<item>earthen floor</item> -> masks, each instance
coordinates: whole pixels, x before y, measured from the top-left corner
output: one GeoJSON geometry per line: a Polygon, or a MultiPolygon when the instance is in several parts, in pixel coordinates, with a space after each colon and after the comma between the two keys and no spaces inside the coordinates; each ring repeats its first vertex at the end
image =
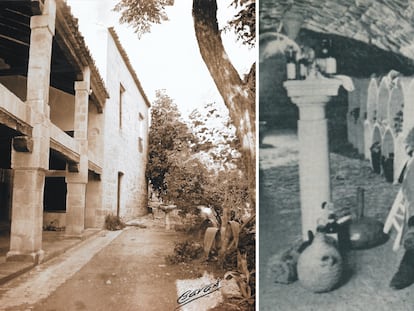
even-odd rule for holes
{"type": "MultiPolygon", "coordinates": [[[[366,250],[353,250],[348,255],[348,274],[339,288],[328,293],[316,294],[302,287],[298,281],[288,285],[274,283],[269,277],[269,271],[266,267],[270,257],[285,250],[297,239],[301,236],[301,221],[298,172],[298,141],[295,131],[280,131],[276,133],[268,133],[263,140],[264,148],[260,148],[260,200],[259,204],[260,298],[260,310],[307,311],[341,310],[348,311],[373,310],[377,311],[388,310],[411,310],[414,304],[413,285],[403,290],[395,291],[389,287],[389,283],[398,266],[404,251],[402,247],[396,252],[392,252],[393,234],[385,244],[366,250]]],[[[368,161],[330,153],[332,192],[334,203],[342,208],[348,208],[355,213],[356,199],[356,187],[365,188],[365,215],[384,222],[400,185],[385,182],[385,177],[373,173],[368,161]]]]}

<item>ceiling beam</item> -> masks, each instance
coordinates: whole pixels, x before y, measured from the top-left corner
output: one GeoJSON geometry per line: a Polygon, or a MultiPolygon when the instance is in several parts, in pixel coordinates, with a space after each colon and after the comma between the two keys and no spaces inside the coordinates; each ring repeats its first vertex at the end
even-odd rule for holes
{"type": "Polygon", "coordinates": [[[30,44],[26,42],[20,40],[6,35],[0,33],[0,38],[6,39],[7,40],[18,44],[21,45],[28,47],[30,46],[30,44]]]}

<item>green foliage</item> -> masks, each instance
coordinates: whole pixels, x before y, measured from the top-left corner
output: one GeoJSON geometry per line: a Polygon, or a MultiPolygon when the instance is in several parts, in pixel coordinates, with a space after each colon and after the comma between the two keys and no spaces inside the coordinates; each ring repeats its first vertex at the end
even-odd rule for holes
{"type": "Polygon", "coordinates": [[[209,258],[208,257],[212,249],[216,239],[217,233],[219,233],[219,228],[215,227],[210,227],[206,229],[204,236],[204,240],[203,245],[205,258],[209,258]]]}
{"type": "Polygon", "coordinates": [[[239,252],[237,252],[237,270],[235,271],[230,271],[225,274],[224,279],[228,276],[230,276],[234,278],[238,284],[240,290],[242,294],[243,298],[250,299],[252,296],[252,290],[250,286],[250,279],[251,275],[255,272],[254,270],[250,271],[249,271],[247,263],[247,254],[243,254],[243,255],[239,252]]]}
{"type": "Polygon", "coordinates": [[[240,170],[235,169],[233,170],[220,171],[215,175],[210,177],[210,180],[204,187],[205,200],[207,204],[213,207],[223,216],[223,209],[228,209],[229,213],[228,218],[230,220],[241,220],[248,211],[246,204],[249,198],[248,181],[240,170]]]}
{"type": "Polygon", "coordinates": [[[125,225],[119,217],[119,216],[108,214],[105,218],[105,223],[104,225],[105,229],[112,231],[124,229],[125,225]]]}
{"type": "Polygon", "coordinates": [[[174,4],[174,0],[122,0],[115,5],[114,11],[121,12],[120,22],[130,24],[134,29],[138,36],[141,37],[145,33],[150,32],[151,26],[153,24],[159,24],[163,21],[169,20],[165,10],[165,6],[170,6],[174,4]]]}
{"type": "MultiPolygon", "coordinates": [[[[169,19],[165,10],[167,6],[171,6],[174,5],[174,0],[120,0],[114,8],[114,11],[121,13],[120,22],[130,24],[139,37],[146,33],[150,33],[152,24],[159,24],[169,19]]],[[[234,0],[230,3],[237,11],[233,19],[229,23],[225,30],[233,29],[237,35],[239,40],[248,45],[254,46],[255,42],[255,27],[256,23],[255,8],[255,0],[234,0]]]]}
{"type": "Polygon", "coordinates": [[[241,172],[237,170],[231,171],[223,171],[218,174],[216,179],[208,184],[205,189],[205,198],[209,205],[215,208],[220,216],[220,222],[217,227],[217,231],[210,228],[207,229],[204,237],[204,251],[207,258],[213,249],[217,249],[220,264],[224,266],[226,259],[228,255],[235,252],[240,247],[239,242],[241,234],[241,230],[246,227],[244,224],[251,221],[251,215],[255,211],[251,211],[246,203],[248,200],[248,184],[247,179],[242,176],[241,172]]]}
{"type": "Polygon", "coordinates": [[[239,40],[246,44],[250,46],[254,46],[256,39],[255,32],[256,34],[256,14],[255,16],[256,0],[235,0],[231,3],[237,10],[239,7],[239,11],[229,23],[228,28],[232,28],[236,34],[239,40]]]}
{"type": "Polygon", "coordinates": [[[190,124],[192,130],[197,137],[199,141],[196,152],[203,152],[208,155],[211,165],[215,169],[229,169],[237,167],[241,164],[241,160],[240,153],[238,152],[240,145],[236,135],[236,130],[229,117],[227,109],[214,102],[205,104],[203,107],[198,107],[191,112],[189,116],[190,124]]]}
{"type": "Polygon", "coordinates": [[[196,205],[205,204],[204,186],[206,183],[206,177],[208,174],[206,167],[198,159],[194,158],[187,159],[184,155],[182,158],[178,157],[171,164],[168,172],[165,176],[165,183],[167,191],[163,192],[161,196],[165,201],[172,202],[177,205],[178,205],[182,214],[193,213],[197,213],[196,205]]]}
{"type": "MultiPolygon", "coordinates": [[[[219,158],[217,163],[233,163],[234,168],[241,159],[234,158],[236,139],[234,132],[223,135],[217,131],[211,132],[216,129],[212,125],[204,126],[207,119],[218,118],[213,106],[207,105],[210,110],[206,116],[192,114],[191,121],[201,126],[202,135],[196,131],[200,138],[196,137],[186,124],[181,120],[181,116],[176,106],[170,97],[163,91],[157,91],[157,98],[152,107],[152,115],[149,144],[149,159],[146,172],[147,177],[156,193],[161,197],[164,202],[172,202],[180,208],[181,213],[185,214],[197,212],[196,206],[204,204],[213,206],[222,212],[223,206],[230,206],[234,213],[239,219],[248,196],[247,180],[238,169],[228,169],[214,173],[206,168],[206,163],[200,160],[199,154],[203,151],[208,153],[219,144],[220,153],[213,153],[219,158]],[[214,136],[221,139],[221,143],[211,140],[214,136]]],[[[212,161],[216,161],[216,157],[211,157],[212,161]]],[[[211,160],[208,165],[211,166],[211,160]]]]}
{"type": "Polygon", "coordinates": [[[174,248],[174,253],[175,254],[166,256],[166,262],[170,264],[175,264],[183,262],[189,262],[196,259],[200,258],[203,252],[203,248],[200,244],[196,242],[191,240],[187,240],[187,241],[176,243],[175,247],[174,248]]]}
{"type": "Polygon", "coordinates": [[[248,268],[251,270],[255,268],[255,246],[256,242],[255,237],[256,227],[255,220],[255,216],[253,216],[245,222],[240,226],[237,249],[232,249],[226,254],[224,259],[223,266],[226,269],[234,269],[237,265],[237,251],[243,254],[247,254],[247,260],[248,268]]]}
{"type": "Polygon", "coordinates": [[[150,181],[153,188],[160,196],[165,195],[167,191],[166,177],[172,166],[190,153],[192,145],[196,145],[197,140],[191,132],[186,124],[180,120],[181,116],[176,105],[170,97],[166,94],[164,90],[158,90],[156,93],[157,98],[152,105],[151,116],[151,126],[149,132],[149,157],[146,172],[147,179],[150,181]]]}

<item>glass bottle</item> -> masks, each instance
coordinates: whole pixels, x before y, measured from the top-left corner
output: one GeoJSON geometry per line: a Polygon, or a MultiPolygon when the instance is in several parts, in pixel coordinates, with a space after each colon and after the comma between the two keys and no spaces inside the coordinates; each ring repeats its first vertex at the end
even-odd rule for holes
{"type": "Polygon", "coordinates": [[[306,79],[308,72],[307,73],[308,69],[307,67],[308,63],[303,46],[301,46],[301,55],[299,61],[298,59],[299,75],[299,79],[303,80],[306,79]]]}
{"type": "Polygon", "coordinates": [[[329,53],[328,39],[323,39],[321,43],[321,47],[319,55],[318,54],[317,64],[319,68],[319,69],[322,73],[326,73],[326,66],[327,60],[329,53]]]}
{"type": "Polygon", "coordinates": [[[289,46],[287,49],[286,54],[286,61],[287,79],[290,80],[295,80],[296,78],[296,52],[293,48],[293,46],[289,46]]]}
{"type": "Polygon", "coordinates": [[[336,74],[337,70],[337,65],[336,60],[334,56],[332,44],[332,40],[330,39],[329,38],[327,45],[328,50],[327,51],[326,64],[325,73],[331,75],[336,74]]]}

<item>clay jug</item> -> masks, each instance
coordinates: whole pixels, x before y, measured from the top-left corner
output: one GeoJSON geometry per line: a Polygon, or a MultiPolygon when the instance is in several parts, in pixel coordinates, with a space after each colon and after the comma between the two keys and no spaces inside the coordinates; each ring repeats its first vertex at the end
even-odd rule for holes
{"type": "Polygon", "coordinates": [[[322,232],[317,232],[311,245],[305,249],[299,257],[297,267],[298,279],[303,287],[315,293],[326,292],[335,288],[341,280],[343,268],[343,261],[339,252],[332,241],[322,232]]]}

